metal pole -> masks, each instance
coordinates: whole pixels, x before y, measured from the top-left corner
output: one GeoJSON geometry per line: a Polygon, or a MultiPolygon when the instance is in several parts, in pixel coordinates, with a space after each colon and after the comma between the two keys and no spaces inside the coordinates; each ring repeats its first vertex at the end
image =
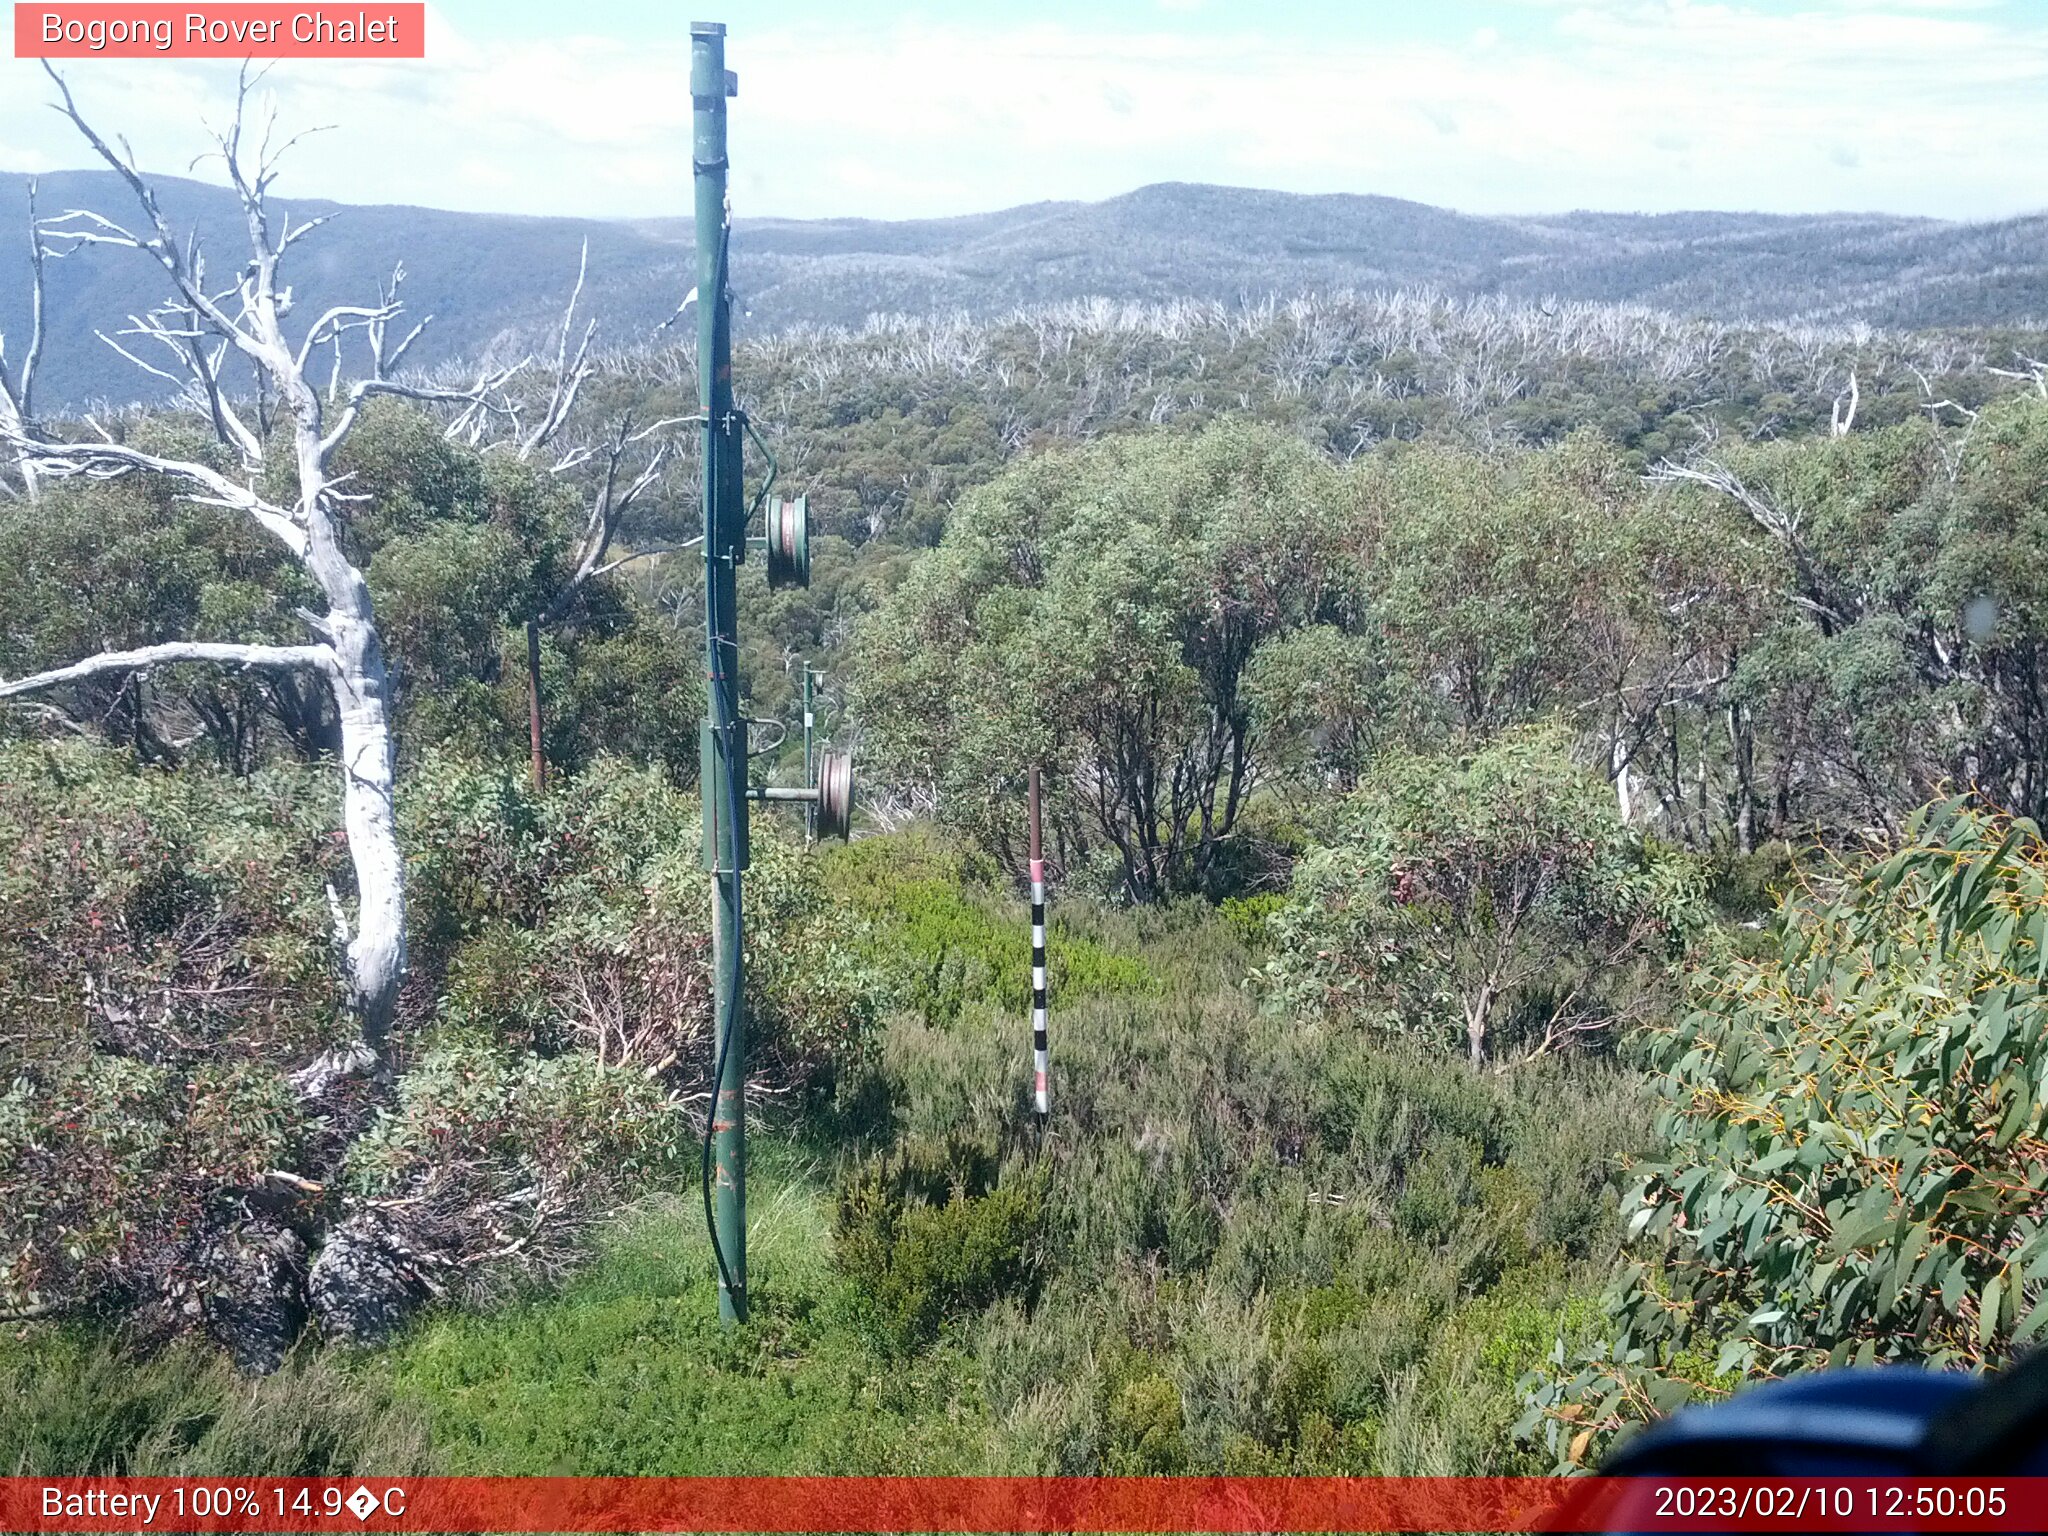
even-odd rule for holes
{"type": "Polygon", "coordinates": [[[1036,1113],[1041,1128],[1049,1112],[1048,972],[1047,967],[1045,886],[1042,849],[1040,771],[1036,765],[1029,770],[1028,789],[1029,825],[1028,840],[1031,892],[1034,1100],[1036,1113]]]}
{"type": "MultiPolygon", "coordinates": [[[[813,747],[814,713],[813,671],[806,662],[803,667],[803,752],[804,784],[813,786],[817,783],[813,747]]],[[[814,799],[805,814],[807,840],[815,841],[817,813],[814,799]]]]}
{"type": "Polygon", "coordinates": [[[741,423],[734,409],[731,380],[728,245],[726,99],[737,86],[724,67],[724,24],[692,23],[691,78],[697,272],[698,370],[703,482],[707,707],[700,758],[705,860],[712,884],[715,1045],[715,1091],[707,1137],[707,1197],[719,1277],[720,1316],[728,1324],[747,1318],[745,1246],[745,1154],[746,1064],[741,887],[747,856],[744,723],[739,708],[737,667],[736,566],[744,554],[744,510],[741,489],[741,423]]]}

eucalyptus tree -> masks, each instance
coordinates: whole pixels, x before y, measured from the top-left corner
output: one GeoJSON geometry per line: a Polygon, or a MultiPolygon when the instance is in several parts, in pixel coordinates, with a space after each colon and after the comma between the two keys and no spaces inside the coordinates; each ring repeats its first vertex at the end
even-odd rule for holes
{"type": "Polygon", "coordinates": [[[2018,396],[1966,412],[1961,430],[1922,420],[1806,442],[1728,447],[1711,456],[1657,464],[1650,475],[1674,497],[1719,506],[1729,538],[1754,538],[1769,552],[1768,622],[1737,668],[1732,697],[1755,725],[1756,777],[1777,821],[1892,836],[1909,809],[1953,785],[2030,816],[2048,810],[2048,577],[2039,553],[2048,542],[2048,412],[2039,398],[2018,396]]]}
{"type": "Polygon", "coordinates": [[[566,622],[598,581],[637,560],[671,552],[674,546],[652,547],[613,553],[623,519],[659,488],[678,445],[671,431],[682,418],[668,417],[641,424],[628,410],[593,434],[593,438],[560,454],[551,467],[556,475],[587,469],[591,483],[585,495],[582,524],[572,537],[562,571],[540,595],[524,624],[527,664],[530,771],[535,787],[545,786],[547,772],[541,658],[542,634],[566,622]]]}
{"type": "Polygon", "coordinates": [[[1691,858],[1652,846],[1615,816],[1599,777],[1573,760],[1569,731],[1553,724],[1514,728],[1471,750],[1440,755],[1389,750],[1334,812],[1331,836],[1296,865],[1289,899],[1271,918],[1272,957],[1260,976],[1271,1000],[1314,1016],[1463,1048],[1472,1066],[1517,1060],[1602,1040],[1657,1014],[1670,1001],[1669,964],[1703,924],[1702,882],[1691,858]]]}
{"type": "Polygon", "coordinates": [[[1691,1010],[1654,1028],[1644,1051],[1660,1092],[1659,1154],[1636,1165],[1621,1207],[1629,1243],[1605,1301],[1606,1337],[1574,1355],[1561,1343],[1529,1400],[1521,1432],[1544,1438],[1563,1468],[1594,1463],[1616,1432],[1696,1398],[1720,1396],[1744,1381],[1833,1366],[1913,1362],[1940,1368],[1996,1369],[2037,1343],[2048,1322],[2048,1238],[2039,1170],[2048,1157],[2040,1090],[2048,1029],[2048,850],[2033,822],[1983,812],[1952,796],[1910,817],[1900,844],[1867,863],[1811,879],[1785,897],[1769,945],[1755,957],[1720,953],[1698,971],[1691,1010]]]}
{"type": "Polygon", "coordinates": [[[867,749],[900,784],[933,792],[941,816],[975,832],[1006,862],[1017,862],[1015,798],[1029,764],[1048,768],[1049,819],[1067,862],[1107,854],[1115,880],[1136,900],[1212,885],[1247,803],[1266,771],[1265,740],[1248,681],[1261,648],[1306,624],[1336,622],[1352,610],[1359,579],[1348,557],[1339,474],[1301,441],[1234,424],[1191,436],[1169,432],[1113,439],[1028,459],[960,503],[940,544],[861,628],[855,673],[867,749]]]}
{"type": "Polygon", "coordinates": [[[1591,434],[1578,434],[1553,449],[1507,456],[1425,448],[1355,470],[1370,538],[1373,609],[1414,719],[1409,735],[1484,738],[1551,714],[1567,716],[1598,753],[1624,821],[1654,815],[1692,835],[1708,834],[1677,762],[1682,746],[1700,751],[1698,719],[1714,707],[1730,681],[1734,657],[1757,626],[1771,567],[1757,544],[1710,510],[1648,494],[1611,444],[1591,434]]]}

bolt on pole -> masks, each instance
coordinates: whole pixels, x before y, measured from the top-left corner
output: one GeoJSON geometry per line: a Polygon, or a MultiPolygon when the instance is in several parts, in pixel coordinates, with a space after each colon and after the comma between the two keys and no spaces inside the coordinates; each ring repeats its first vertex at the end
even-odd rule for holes
{"type": "Polygon", "coordinates": [[[734,407],[730,355],[731,308],[727,274],[730,226],[727,199],[727,97],[736,94],[736,79],[724,69],[724,24],[692,23],[691,73],[697,274],[697,352],[701,439],[707,705],[700,758],[705,863],[712,884],[715,1045],[715,1085],[707,1137],[707,1195],[719,1282],[720,1316],[728,1324],[747,1320],[745,1185],[746,1048],[741,878],[748,861],[745,722],[738,707],[736,569],[745,552],[741,421],[734,407]]]}

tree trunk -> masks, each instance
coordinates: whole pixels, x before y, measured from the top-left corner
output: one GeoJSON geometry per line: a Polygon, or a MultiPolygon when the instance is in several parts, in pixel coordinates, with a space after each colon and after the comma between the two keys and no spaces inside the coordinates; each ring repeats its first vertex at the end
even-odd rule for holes
{"type": "Polygon", "coordinates": [[[356,871],[356,930],[348,942],[348,1001],[377,1072],[390,1071],[384,1048],[397,1007],[397,987],[406,975],[406,858],[397,847],[397,799],[391,721],[391,690],[369,584],[340,547],[328,501],[328,451],[322,442],[322,412],[317,394],[289,364],[271,303],[263,318],[283,357],[271,374],[298,424],[293,437],[299,461],[299,507],[305,519],[305,568],[328,599],[328,611],[319,624],[334,652],[334,696],[342,744],[342,823],[348,832],[348,856],[356,871]]]}
{"type": "Polygon", "coordinates": [[[1611,775],[1615,786],[1619,819],[1626,825],[1633,821],[1634,799],[1631,772],[1631,755],[1626,748],[1625,727],[1617,721],[1610,750],[1611,775]]]}
{"type": "Polygon", "coordinates": [[[389,723],[388,681],[379,639],[365,604],[360,620],[330,616],[341,665],[332,687],[339,714],[344,785],[344,820],[358,896],[355,930],[348,946],[350,996],[365,1046],[382,1057],[406,962],[404,868],[396,828],[393,743],[389,723]]]}
{"type": "Polygon", "coordinates": [[[357,922],[347,947],[349,1001],[358,1021],[362,1045],[382,1061],[406,961],[404,862],[398,843],[395,808],[395,762],[389,681],[366,579],[340,549],[324,502],[326,465],[320,448],[318,399],[298,380],[293,403],[299,422],[297,442],[304,510],[309,534],[305,565],[327,597],[328,610],[321,623],[336,657],[332,689],[338,711],[344,823],[357,885],[357,922]]]}
{"type": "Polygon", "coordinates": [[[1752,734],[1741,718],[1740,706],[1732,703],[1725,714],[1730,738],[1735,780],[1735,831],[1737,851],[1744,856],[1756,851],[1756,811],[1757,799],[1754,782],[1754,742],[1752,734]]]}
{"type": "Polygon", "coordinates": [[[546,786],[546,763],[543,740],[543,714],[540,673],[541,654],[539,625],[537,620],[529,620],[526,625],[526,664],[528,691],[531,779],[535,791],[543,791],[546,786]]]}

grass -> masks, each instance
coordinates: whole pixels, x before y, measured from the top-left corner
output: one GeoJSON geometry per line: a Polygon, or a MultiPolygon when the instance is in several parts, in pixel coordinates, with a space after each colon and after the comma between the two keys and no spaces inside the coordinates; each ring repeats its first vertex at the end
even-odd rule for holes
{"type": "Polygon", "coordinates": [[[24,1329],[0,1344],[0,1474],[54,1476],[97,1474],[164,1476],[238,1475],[335,1476],[373,1472],[400,1475],[430,1471],[429,1433],[424,1417],[370,1374],[354,1371],[340,1355],[302,1348],[274,1375],[253,1381],[238,1377],[218,1351],[189,1340],[141,1357],[111,1337],[79,1327],[24,1329]]]}
{"type": "Polygon", "coordinates": [[[396,1397],[420,1410],[431,1428],[437,1466],[451,1473],[601,1475],[952,1472],[973,1465],[985,1427],[967,1361],[956,1352],[937,1351],[908,1364],[886,1361],[870,1348],[831,1260],[830,1190],[814,1166],[775,1156],[771,1145],[751,1170],[749,1247],[750,1321],[740,1329],[723,1328],[700,1207],[685,1196],[653,1202],[624,1221],[586,1272],[557,1295],[534,1298],[487,1316],[441,1313],[413,1330],[382,1364],[396,1397]]]}

